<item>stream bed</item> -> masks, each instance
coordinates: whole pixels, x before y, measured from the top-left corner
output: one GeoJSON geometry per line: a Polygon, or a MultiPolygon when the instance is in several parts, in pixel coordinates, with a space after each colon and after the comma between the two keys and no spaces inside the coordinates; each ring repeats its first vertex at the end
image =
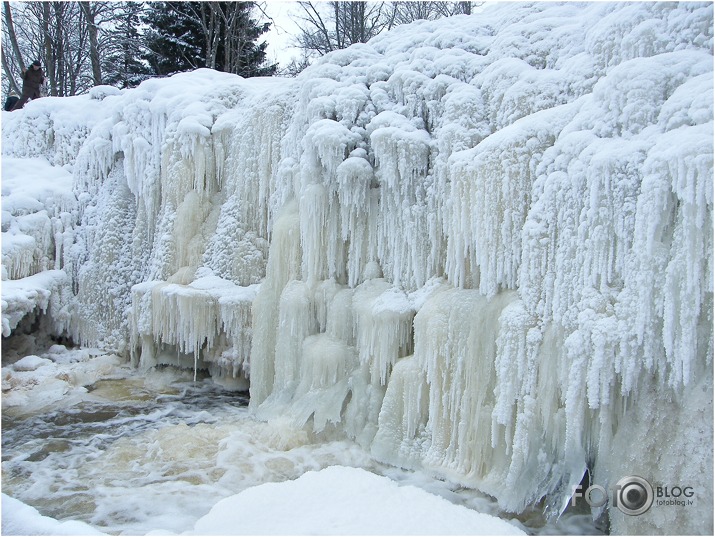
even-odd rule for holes
{"type": "Polygon", "coordinates": [[[50,371],[55,388],[43,388],[41,368],[33,370],[29,380],[19,381],[20,373],[4,368],[2,432],[2,492],[38,509],[41,514],[61,520],[81,520],[108,534],[143,535],[151,532],[180,533],[187,531],[220,500],[262,483],[292,480],[309,471],[336,465],[358,467],[405,484],[414,485],[469,508],[508,519],[530,534],[600,534],[587,512],[567,513],[556,522],[546,523],[537,508],[518,517],[502,513],[493,498],[419,472],[407,471],[380,464],[355,442],[339,437],[317,440],[305,431],[276,419],[268,423],[255,420],[248,412],[248,394],[226,390],[206,377],[193,381],[193,373],[167,367],[143,373],[126,367],[112,367],[110,376],[65,392],[62,398],[47,406],[38,403],[56,391],[57,378],[77,379],[82,360],[65,360],[68,366],[50,371]],[[28,405],[5,405],[14,388],[27,390],[28,405]]]}

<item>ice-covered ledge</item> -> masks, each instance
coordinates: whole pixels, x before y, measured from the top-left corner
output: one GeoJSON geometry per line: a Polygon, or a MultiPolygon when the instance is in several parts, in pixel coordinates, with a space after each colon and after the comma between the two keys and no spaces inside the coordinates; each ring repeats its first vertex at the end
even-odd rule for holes
{"type": "Polygon", "coordinates": [[[130,334],[133,363],[147,369],[161,363],[197,369],[207,369],[217,381],[238,389],[248,390],[249,353],[251,346],[251,308],[260,284],[255,284],[245,287],[215,276],[206,268],[201,277],[190,267],[184,267],[166,281],[150,281],[137,284],[132,287],[132,302],[130,326],[130,334]]]}

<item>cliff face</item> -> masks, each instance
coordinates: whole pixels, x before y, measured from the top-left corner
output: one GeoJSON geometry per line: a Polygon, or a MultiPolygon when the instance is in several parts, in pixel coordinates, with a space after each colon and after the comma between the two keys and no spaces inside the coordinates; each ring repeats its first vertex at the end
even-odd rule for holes
{"type": "MultiPolygon", "coordinates": [[[[692,486],[697,509],[654,508],[634,518],[609,505],[613,532],[712,532],[713,182],[713,9],[711,4],[550,4],[493,6],[476,15],[401,27],[368,43],[326,56],[295,79],[243,79],[205,70],[150,81],[128,92],[99,87],[85,97],[37,100],[21,112],[3,115],[3,154],[16,157],[43,156],[73,172],[76,207],[47,216],[64,224],[44,250],[56,249],[56,269],[64,271],[55,326],[82,343],[125,351],[140,368],[166,362],[210,369],[217,381],[250,387],[252,411],[259,419],[288,419],[321,435],[348,434],[385,462],[406,467],[425,467],[496,496],[506,510],[517,512],[545,497],[550,512],[562,511],[587,468],[593,482],[609,489],[624,476],[640,475],[656,486],[692,486]]],[[[26,260],[4,278],[20,279],[39,269],[26,260]]]]}

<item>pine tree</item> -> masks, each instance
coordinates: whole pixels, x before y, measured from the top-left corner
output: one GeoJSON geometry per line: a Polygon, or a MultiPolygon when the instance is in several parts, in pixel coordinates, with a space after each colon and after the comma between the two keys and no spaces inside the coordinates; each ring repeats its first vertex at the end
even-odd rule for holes
{"type": "Polygon", "coordinates": [[[203,54],[201,48],[201,28],[197,21],[193,18],[187,2],[157,2],[148,4],[148,11],[142,22],[150,26],[146,33],[146,41],[149,51],[146,57],[156,75],[166,75],[194,69],[203,66],[203,54]]]}
{"type": "Polygon", "coordinates": [[[269,23],[260,23],[251,17],[253,2],[159,2],[151,4],[144,21],[149,27],[147,34],[147,44],[150,52],[147,58],[155,73],[161,75],[207,67],[248,77],[270,75],[275,73],[277,65],[266,65],[266,42],[258,43],[258,38],[270,29],[269,23]]]}
{"type": "Polygon", "coordinates": [[[105,32],[104,41],[106,45],[102,68],[105,83],[123,88],[134,87],[151,75],[151,70],[148,64],[140,59],[145,55],[145,50],[141,35],[138,30],[145,5],[135,2],[121,2],[115,8],[113,28],[105,32]]]}

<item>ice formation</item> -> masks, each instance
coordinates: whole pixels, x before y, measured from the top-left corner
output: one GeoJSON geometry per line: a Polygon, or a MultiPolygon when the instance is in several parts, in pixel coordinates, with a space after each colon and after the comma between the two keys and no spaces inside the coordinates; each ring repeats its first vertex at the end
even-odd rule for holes
{"type": "Polygon", "coordinates": [[[608,488],[625,475],[639,474],[657,484],[694,485],[701,515],[659,508],[632,518],[609,506],[611,532],[712,532],[713,178],[713,5],[708,3],[505,4],[446,21],[418,22],[322,58],[295,79],[244,79],[206,70],[148,81],[132,91],[96,88],[86,97],[34,101],[22,112],[3,114],[3,159],[43,157],[55,167],[72,170],[76,200],[62,210],[22,209],[3,199],[3,335],[10,335],[26,312],[5,298],[13,283],[36,273],[55,276],[56,286],[35,304],[43,310],[56,294],[62,310],[49,308],[53,328],[80,342],[130,355],[139,368],[166,362],[209,369],[218,381],[251,388],[251,410],[258,419],[288,419],[318,435],[348,434],[389,464],[428,470],[495,496],[512,513],[543,500],[546,511],[560,513],[587,471],[591,482],[608,488]]]}

